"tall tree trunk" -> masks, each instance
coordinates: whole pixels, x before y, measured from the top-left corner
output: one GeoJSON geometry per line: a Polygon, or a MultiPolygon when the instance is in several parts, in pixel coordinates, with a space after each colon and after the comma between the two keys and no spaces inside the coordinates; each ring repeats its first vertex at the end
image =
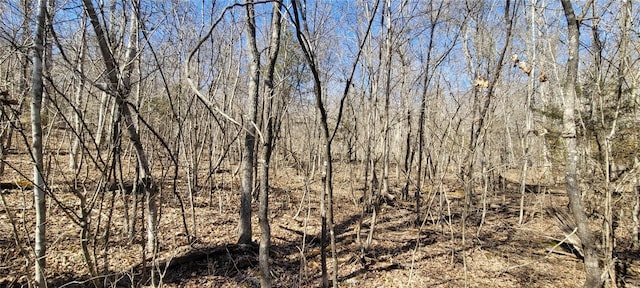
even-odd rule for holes
{"type": "MultiPolygon", "coordinates": [[[[313,44],[309,41],[310,31],[308,27],[306,11],[302,4],[297,0],[293,0],[292,5],[293,13],[292,18],[295,29],[296,37],[302,49],[303,54],[313,76],[315,101],[316,108],[320,114],[321,127],[324,143],[324,155],[323,190],[321,196],[321,220],[322,224],[321,233],[321,256],[322,278],[322,287],[328,287],[329,284],[327,275],[325,246],[328,226],[330,239],[330,243],[333,261],[333,269],[332,282],[333,287],[338,287],[338,266],[333,214],[333,183],[332,179],[333,173],[331,145],[342,120],[344,104],[349,92],[363,48],[369,36],[374,17],[372,16],[369,20],[365,36],[359,47],[358,52],[352,64],[349,78],[346,81],[343,93],[341,97],[335,123],[335,128],[330,132],[328,121],[328,117],[323,98],[323,91],[317,57],[313,44]]],[[[381,0],[377,0],[372,15],[374,15],[381,0]]]]}
{"type": "Polygon", "coordinates": [[[43,148],[42,133],[41,110],[43,90],[43,60],[45,31],[45,20],[47,4],[47,0],[39,0],[36,21],[36,28],[34,34],[34,48],[32,60],[33,66],[32,89],[31,115],[32,135],[32,152],[34,164],[33,176],[34,188],[34,200],[36,211],[35,245],[34,249],[36,258],[35,265],[35,280],[37,287],[43,288],[47,286],[45,277],[46,229],[45,225],[46,223],[45,188],[43,165],[43,148]]]}
{"type": "MultiPolygon", "coordinates": [[[[315,55],[307,37],[308,30],[306,20],[305,11],[299,0],[292,1],[294,13],[294,24],[296,28],[296,35],[299,43],[304,53],[305,58],[313,76],[316,108],[320,114],[321,128],[322,129],[324,154],[323,181],[323,188],[320,197],[321,229],[321,237],[320,241],[321,249],[321,266],[322,280],[321,287],[328,287],[329,285],[326,261],[326,251],[325,249],[327,237],[327,225],[333,231],[332,213],[327,211],[327,199],[331,197],[326,195],[332,192],[332,163],[330,137],[327,120],[327,113],[322,98],[323,96],[319,70],[316,63],[315,55]]],[[[329,209],[331,209],[331,203],[329,203],[329,209]]],[[[337,273],[337,266],[334,272],[337,273]]],[[[333,275],[336,279],[338,275],[333,275]]],[[[332,244],[332,248],[336,247],[332,244]]]]}
{"type": "Polygon", "coordinates": [[[467,183],[465,187],[465,207],[463,212],[465,220],[470,208],[474,204],[473,185],[474,166],[477,149],[478,148],[481,134],[488,119],[489,112],[494,96],[496,84],[500,78],[509,44],[511,42],[514,19],[516,15],[517,4],[509,0],[505,0],[504,19],[506,27],[505,40],[504,46],[500,50],[499,57],[495,67],[488,79],[484,79],[488,82],[485,87],[480,87],[486,89],[482,102],[474,96],[474,113],[478,113],[472,124],[469,146],[465,167],[466,171],[467,183]]]}
{"type": "Polygon", "coordinates": [[[96,147],[100,148],[103,145],[105,137],[105,128],[107,120],[107,111],[109,106],[110,100],[108,93],[105,91],[100,92],[100,100],[98,110],[98,117],[96,131],[96,147]]]}
{"type": "MultiPolygon", "coordinates": [[[[634,180],[634,190],[632,196],[633,200],[632,215],[633,224],[632,233],[632,243],[634,248],[636,249],[640,248],[640,179],[636,176],[634,180]]],[[[634,159],[634,166],[640,165],[640,161],[636,156],[634,159]]]]}
{"type": "MultiPolygon", "coordinates": [[[[630,0],[624,0],[621,4],[620,29],[622,33],[619,46],[619,50],[620,58],[617,70],[617,79],[615,95],[615,102],[616,104],[613,117],[610,121],[609,133],[604,138],[605,185],[605,208],[602,238],[604,261],[603,267],[606,267],[610,282],[608,284],[609,287],[617,287],[616,277],[616,268],[614,254],[616,244],[615,237],[616,218],[614,215],[614,193],[616,189],[616,185],[612,182],[611,167],[616,165],[613,155],[613,142],[618,130],[618,125],[624,93],[623,91],[627,66],[630,61],[627,54],[629,39],[629,33],[631,26],[629,15],[632,9],[630,0]]],[[[599,38],[598,27],[595,23],[592,27],[594,41],[599,47],[603,47],[599,38]]],[[[603,125],[607,121],[601,115],[603,125]]],[[[595,18],[596,10],[594,4],[593,13],[595,18]]],[[[597,55],[601,58],[602,53],[598,51],[597,55]]],[[[604,82],[598,81],[599,85],[604,82]]],[[[600,97],[604,97],[603,93],[600,97]]]]}
{"type": "Polygon", "coordinates": [[[390,115],[389,111],[390,107],[391,89],[392,53],[391,51],[392,47],[391,12],[391,4],[390,0],[386,0],[386,7],[384,15],[384,18],[386,22],[386,37],[385,41],[386,47],[385,56],[386,66],[385,92],[384,116],[385,120],[384,127],[383,167],[382,184],[380,194],[383,197],[389,197],[389,182],[390,148],[390,115]]]}
{"type": "MultiPolygon", "coordinates": [[[[139,167],[140,167],[139,182],[142,189],[141,193],[145,194],[145,201],[147,212],[147,241],[146,246],[147,252],[155,254],[157,250],[157,188],[153,180],[148,160],[135,125],[126,97],[130,94],[131,84],[130,80],[132,67],[137,53],[135,45],[129,43],[124,63],[126,63],[122,70],[122,74],[120,74],[120,68],[114,57],[111,43],[109,41],[91,0],[83,0],[83,4],[88,17],[95,32],[100,52],[106,67],[106,76],[109,83],[106,90],[112,97],[115,97],[116,104],[120,109],[126,130],[134,149],[139,167]]],[[[139,19],[138,17],[140,5],[134,0],[131,18],[133,18],[131,30],[130,41],[136,41],[138,34],[137,26],[139,19]]]]}
{"type": "Polygon", "coordinates": [[[568,27],[568,59],[567,63],[566,76],[563,89],[564,104],[563,121],[563,136],[566,150],[566,169],[565,173],[566,183],[566,188],[570,203],[570,207],[576,222],[578,230],[577,232],[583,246],[586,280],[583,287],[601,287],[603,283],[601,276],[601,269],[599,265],[598,253],[592,233],[588,225],[588,220],[584,210],[580,192],[578,187],[577,176],[578,154],[577,149],[575,115],[574,115],[576,96],[576,87],[579,59],[579,29],[580,23],[575,14],[570,0],[561,0],[565,15],[568,27]]]}
{"type": "Polygon", "coordinates": [[[266,288],[271,287],[271,282],[269,258],[269,252],[271,244],[270,237],[271,235],[268,215],[269,193],[269,175],[270,163],[273,145],[275,140],[273,131],[274,123],[273,107],[275,94],[274,83],[274,77],[276,64],[278,57],[280,44],[282,17],[282,4],[279,2],[274,2],[272,11],[271,28],[271,37],[269,45],[269,61],[265,80],[266,90],[266,97],[264,101],[263,121],[264,137],[262,145],[262,174],[260,178],[259,211],[259,223],[261,234],[259,249],[259,264],[261,273],[260,280],[262,288],[266,288]]]}
{"type": "MultiPolygon", "coordinates": [[[[82,108],[84,88],[85,88],[85,80],[82,75],[77,75],[77,87],[75,93],[74,105],[76,105],[75,113],[73,115],[73,125],[72,129],[76,134],[71,136],[73,137],[69,154],[69,169],[76,170],[79,165],[78,160],[79,162],[80,143],[81,145],[83,130],[82,121],[84,109],[82,108]]],[[[81,43],[79,48],[78,57],[76,68],[80,74],[84,74],[84,63],[86,60],[86,27],[86,16],[83,16],[81,21],[83,29],[81,33],[81,43]]]]}
{"type": "Polygon", "coordinates": [[[257,118],[257,107],[259,90],[260,66],[260,55],[257,47],[256,38],[255,13],[253,2],[251,0],[246,7],[247,19],[247,42],[249,53],[250,62],[249,67],[249,72],[250,77],[248,91],[249,95],[249,111],[244,120],[245,137],[241,164],[242,168],[240,202],[240,208],[239,235],[238,244],[247,245],[251,243],[252,234],[251,221],[251,206],[253,186],[254,149],[256,136],[256,131],[255,127],[257,118]]]}
{"type": "MultiPolygon", "coordinates": [[[[436,28],[440,21],[441,11],[445,1],[441,1],[436,11],[438,12],[431,13],[429,37],[426,56],[422,89],[420,105],[420,109],[418,125],[418,143],[417,152],[418,156],[417,163],[417,168],[416,189],[414,194],[415,200],[415,220],[413,224],[420,225],[421,221],[421,203],[423,164],[423,160],[425,152],[424,148],[425,144],[425,134],[424,129],[426,114],[427,104],[428,88],[433,77],[431,61],[434,48],[434,42],[436,41],[434,38],[436,28]]],[[[430,2],[431,8],[433,9],[434,2],[430,2]]]]}
{"type": "MultiPolygon", "coordinates": [[[[525,118],[525,129],[522,141],[523,155],[523,160],[521,174],[520,192],[521,192],[518,224],[522,224],[524,220],[525,200],[528,170],[530,165],[531,157],[530,153],[531,139],[533,132],[533,119],[532,102],[535,95],[534,85],[535,79],[533,76],[534,72],[530,71],[531,75],[528,80],[528,86],[526,94],[526,100],[524,104],[525,118]]],[[[536,39],[537,31],[535,19],[536,13],[537,0],[534,0],[532,4],[531,13],[531,41],[529,45],[531,46],[530,59],[532,65],[536,65],[536,51],[537,43],[536,39]]]]}

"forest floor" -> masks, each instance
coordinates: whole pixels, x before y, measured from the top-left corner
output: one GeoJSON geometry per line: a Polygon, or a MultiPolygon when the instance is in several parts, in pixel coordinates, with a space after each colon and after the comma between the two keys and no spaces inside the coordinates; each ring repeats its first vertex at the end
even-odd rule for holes
{"type": "MultiPolygon", "coordinates": [[[[500,191],[490,191],[485,199],[486,214],[482,218],[482,207],[468,217],[463,229],[461,218],[463,191],[448,180],[444,185],[424,186],[422,225],[416,226],[413,198],[382,203],[372,227],[370,213],[364,213],[358,200],[363,194],[361,177],[353,177],[348,165],[340,164],[336,167],[334,203],[339,281],[341,287],[580,287],[585,278],[581,260],[561,247],[550,250],[564,237],[553,220],[544,213],[547,207],[566,208],[567,196],[559,187],[551,187],[540,193],[526,193],[524,223],[518,224],[520,196],[515,187],[500,191]],[[374,228],[370,246],[364,251],[361,244],[366,242],[370,227],[374,228]]],[[[259,273],[255,258],[256,249],[244,250],[235,246],[239,201],[237,192],[238,178],[229,169],[213,176],[214,187],[202,186],[190,199],[185,178],[176,183],[184,208],[184,213],[174,193],[171,180],[162,184],[162,200],[159,231],[160,251],[157,258],[164,287],[259,287],[259,273]],[[185,234],[185,222],[193,238],[190,245],[185,234]],[[165,265],[173,262],[181,265],[165,265]]],[[[270,201],[272,244],[272,279],[275,287],[318,287],[321,280],[320,243],[319,175],[315,175],[306,185],[305,177],[292,169],[275,166],[270,201]]],[[[91,241],[90,252],[100,271],[122,284],[137,281],[142,257],[144,232],[139,227],[132,245],[128,243],[124,203],[131,207],[132,195],[109,192],[98,195],[91,224],[98,239],[91,241]],[[105,228],[109,218],[111,222],[109,232],[105,228]],[[104,237],[109,237],[108,245],[104,244],[104,237]]],[[[80,226],[70,220],[69,212],[79,213],[80,200],[66,185],[53,183],[50,187],[59,204],[49,198],[47,202],[47,277],[51,287],[91,287],[90,277],[80,245],[80,226]]],[[[32,277],[34,215],[32,191],[12,189],[1,192],[6,204],[0,207],[0,287],[24,287],[32,277]],[[10,219],[15,223],[16,231],[12,228],[10,219]]],[[[624,274],[618,276],[632,288],[632,279],[640,274],[640,256],[623,241],[618,246],[625,256],[624,274]]],[[[260,233],[257,223],[257,206],[254,202],[253,240],[258,241],[260,233]]],[[[628,235],[631,228],[629,223],[621,222],[618,235],[628,235]]],[[[4,182],[20,178],[14,171],[6,171],[4,182]]],[[[400,188],[392,184],[391,191],[398,197],[400,188]]],[[[331,250],[326,251],[331,272],[331,250]]],[[[144,222],[140,216],[137,226],[144,222]]]]}

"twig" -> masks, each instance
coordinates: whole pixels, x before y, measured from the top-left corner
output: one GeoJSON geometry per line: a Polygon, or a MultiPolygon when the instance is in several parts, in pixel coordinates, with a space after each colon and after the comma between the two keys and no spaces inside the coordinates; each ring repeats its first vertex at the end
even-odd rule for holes
{"type": "Polygon", "coordinates": [[[76,280],[68,282],[58,287],[61,287],[59,288],[68,287],[76,287],[77,285],[81,285],[81,286],[91,282],[97,279],[102,279],[113,276],[117,276],[117,273],[112,273],[104,275],[103,275],[87,278],[89,279],[82,280],[80,281],[76,280]]]}
{"type": "Polygon", "coordinates": [[[229,247],[225,247],[225,249],[229,258],[230,261],[233,265],[236,270],[237,273],[239,273],[241,272],[237,265],[237,264],[231,253],[228,248],[229,247]]]}

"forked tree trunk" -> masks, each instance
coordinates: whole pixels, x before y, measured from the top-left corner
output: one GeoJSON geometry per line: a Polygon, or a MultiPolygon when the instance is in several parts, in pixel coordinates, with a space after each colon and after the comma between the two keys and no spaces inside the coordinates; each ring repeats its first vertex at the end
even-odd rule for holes
{"type": "Polygon", "coordinates": [[[592,233],[588,225],[588,220],[584,210],[577,180],[577,174],[578,154],[577,150],[575,117],[574,113],[576,97],[576,87],[579,59],[579,21],[576,17],[570,0],[561,0],[565,15],[568,27],[568,57],[566,75],[563,91],[564,102],[563,123],[563,135],[566,151],[566,169],[565,173],[566,183],[566,188],[569,199],[571,211],[575,219],[578,229],[577,233],[582,243],[583,248],[586,277],[584,287],[601,287],[603,283],[601,276],[601,269],[599,265],[598,253],[592,233]]]}
{"type": "MultiPolygon", "coordinates": [[[[331,201],[332,193],[332,156],[327,112],[324,106],[322,89],[319,69],[316,65],[316,57],[310,44],[307,37],[308,29],[307,27],[305,11],[299,0],[292,1],[294,13],[294,23],[296,30],[297,39],[303,51],[306,61],[310,68],[313,77],[316,108],[320,114],[321,127],[323,138],[324,157],[323,180],[323,188],[320,197],[321,229],[321,237],[320,241],[321,249],[321,266],[322,280],[321,287],[328,287],[329,283],[326,262],[326,254],[327,226],[333,232],[332,205],[331,201]]],[[[337,280],[337,261],[335,264],[333,278],[337,280]]],[[[331,245],[332,251],[335,251],[335,238],[332,237],[331,245]]],[[[333,286],[337,288],[337,284],[334,280],[333,286]]]]}
{"type": "MultiPolygon", "coordinates": [[[[293,0],[292,5],[293,13],[292,18],[297,40],[301,47],[306,61],[312,73],[314,85],[313,89],[315,97],[316,108],[320,114],[320,119],[322,132],[324,143],[324,154],[323,189],[320,200],[321,220],[322,224],[321,231],[321,253],[322,287],[327,287],[329,284],[326,266],[326,254],[325,247],[328,227],[333,261],[333,269],[332,282],[333,287],[338,287],[338,266],[333,215],[333,181],[332,152],[331,148],[332,142],[340,124],[343,114],[344,104],[349,92],[359,59],[362,53],[364,44],[369,36],[373,19],[373,16],[369,20],[365,36],[359,47],[358,52],[352,65],[350,75],[345,84],[344,92],[341,97],[333,132],[330,132],[328,121],[328,117],[323,98],[323,89],[320,77],[320,69],[318,66],[318,61],[313,44],[309,40],[310,32],[307,21],[306,14],[306,10],[298,0],[293,0]]],[[[380,1],[377,1],[372,15],[374,15],[380,1]]]]}

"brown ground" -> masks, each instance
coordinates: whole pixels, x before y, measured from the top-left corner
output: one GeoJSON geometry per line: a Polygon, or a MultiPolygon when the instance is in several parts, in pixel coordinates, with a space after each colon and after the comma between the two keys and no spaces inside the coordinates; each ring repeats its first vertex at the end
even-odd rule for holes
{"type": "MultiPolygon", "coordinates": [[[[444,185],[442,194],[425,192],[423,206],[429,211],[422,229],[414,226],[413,203],[399,200],[381,206],[376,223],[371,247],[362,255],[359,241],[365,241],[370,228],[370,216],[366,213],[359,239],[355,232],[361,217],[361,209],[353,203],[363,194],[359,189],[352,192],[351,187],[362,188],[361,181],[349,179],[347,165],[338,165],[335,180],[335,217],[340,287],[580,287],[583,281],[582,262],[571,254],[547,253],[561,235],[555,224],[544,212],[546,206],[565,207],[567,199],[560,189],[550,189],[545,193],[527,194],[525,224],[518,225],[519,194],[511,189],[488,194],[485,220],[480,227],[481,214],[470,215],[463,245],[460,213],[461,191],[453,185],[444,185]],[[444,195],[450,202],[450,215],[444,200],[444,195]]],[[[165,287],[258,287],[259,274],[252,251],[241,251],[234,246],[238,211],[237,180],[229,173],[214,175],[219,188],[204,187],[194,196],[195,230],[185,182],[177,183],[187,213],[185,221],[197,240],[192,246],[186,245],[182,213],[169,182],[163,184],[163,200],[160,230],[161,260],[175,259],[198,250],[210,256],[165,269],[161,267],[165,287]]],[[[301,201],[305,190],[305,178],[292,169],[275,167],[277,171],[272,181],[273,189],[270,198],[272,237],[273,281],[275,287],[317,287],[320,280],[319,236],[320,232],[318,194],[320,183],[315,176],[311,184],[310,206],[307,198],[301,201]],[[302,208],[298,218],[294,217],[302,202],[302,208]]],[[[16,224],[20,241],[30,258],[33,226],[32,190],[7,190],[3,193],[8,209],[0,206],[0,286],[23,286],[32,278],[32,266],[17,246],[9,219],[9,211],[16,224]]],[[[58,205],[49,200],[47,231],[47,277],[52,286],[78,287],[89,286],[88,273],[79,246],[79,226],[73,223],[58,205]]],[[[124,199],[131,202],[131,195],[116,194],[107,258],[103,257],[103,243],[95,248],[99,266],[104,268],[105,258],[114,278],[123,279],[138,271],[136,264],[140,263],[143,232],[139,232],[132,246],[127,245],[122,205],[124,199]]],[[[73,211],[78,212],[78,200],[65,186],[54,183],[51,187],[55,196],[73,211]]],[[[628,252],[625,280],[631,282],[638,271],[639,257],[628,252]]],[[[111,192],[106,192],[101,211],[95,206],[93,225],[97,226],[97,214],[107,218],[111,192]]],[[[260,236],[256,216],[257,208],[254,203],[254,240],[260,236]]],[[[622,238],[631,230],[627,222],[617,227],[622,238]]],[[[8,170],[3,182],[20,178],[14,171],[8,170]]],[[[16,160],[19,155],[11,155],[13,163],[24,168],[29,162],[16,160]]],[[[437,187],[425,187],[426,191],[438,191],[437,187]]],[[[399,187],[392,187],[396,195],[399,187]]]]}

